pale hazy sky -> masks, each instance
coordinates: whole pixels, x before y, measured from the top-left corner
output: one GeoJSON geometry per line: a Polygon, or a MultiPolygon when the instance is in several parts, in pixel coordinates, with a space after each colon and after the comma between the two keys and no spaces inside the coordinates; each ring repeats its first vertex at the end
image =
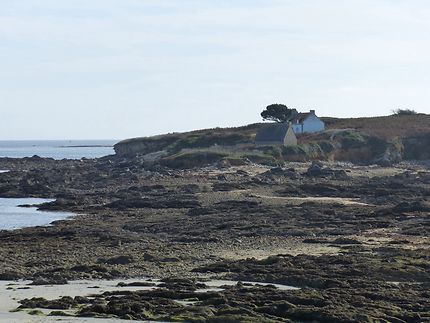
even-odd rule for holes
{"type": "Polygon", "coordinates": [[[236,126],[260,121],[260,113],[266,105],[277,102],[303,110],[316,109],[318,115],[343,117],[385,115],[395,108],[410,108],[430,114],[430,1],[425,0],[129,0],[0,0],[0,139],[44,139],[123,138],[219,126],[236,126]]]}

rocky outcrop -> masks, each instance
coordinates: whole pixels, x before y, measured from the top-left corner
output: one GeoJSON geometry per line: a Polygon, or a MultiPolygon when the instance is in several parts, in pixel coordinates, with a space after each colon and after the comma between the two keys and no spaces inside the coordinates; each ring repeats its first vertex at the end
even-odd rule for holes
{"type": "Polygon", "coordinates": [[[162,135],[160,136],[150,137],[134,138],[121,141],[113,146],[116,154],[120,156],[129,156],[144,155],[156,152],[161,151],[174,142],[178,139],[176,135],[162,135]]]}
{"type": "Polygon", "coordinates": [[[146,165],[161,165],[173,168],[182,169],[200,167],[210,164],[242,165],[248,162],[273,166],[281,165],[285,162],[293,161],[297,162],[316,161],[346,161],[361,164],[376,164],[387,167],[406,159],[407,160],[417,159],[421,160],[430,159],[430,153],[428,149],[430,145],[430,133],[420,130],[419,134],[410,134],[399,131],[399,137],[380,136],[370,132],[352,128],[342,129],[332,129],[322,132],[300,136],[298,145],[289,147],[275,146],[277,145],[259,146],[254,145],[254,137],[246,127],[230,129],[209,129],[192,132],[170,134],[151,137],[129,139],[119,142],[114,146],[117,156],[129,158],[140,156],[146,165]]]}
{"type": "Polygon", "coordinates": [[[416,136],[410,137],[403,139],[404,153],[404,158],[408,160],[430,160],[430,128],[428,133],[420,136],[416,136]]]}

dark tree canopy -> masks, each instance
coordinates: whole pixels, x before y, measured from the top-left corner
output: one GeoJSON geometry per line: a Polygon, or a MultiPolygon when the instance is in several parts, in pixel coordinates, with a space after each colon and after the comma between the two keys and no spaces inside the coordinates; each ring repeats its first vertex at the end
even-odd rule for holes
{"type": "Polygon", "coordinates": [[[261,112],[261,117],[265,120],[269,120],[279,122],[285,122],[291,119],[291,117],[298,111],[295,109],[291,109],[286,106],[287,105],[281,104],[272,104],[268,106],[267,106],[265,110],[261,112]]]}

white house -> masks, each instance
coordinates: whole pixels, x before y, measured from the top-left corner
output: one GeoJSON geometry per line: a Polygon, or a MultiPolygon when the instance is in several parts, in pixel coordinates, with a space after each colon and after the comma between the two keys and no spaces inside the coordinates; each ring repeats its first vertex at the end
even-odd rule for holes
{"type": "Polygon", "coordinates": [[[323,121],[315,115],[315,110],[311,110],[307,113],[296,113],[290,120],[293,129],[296,134],[304,133],[308,132],[309,133],[317,132],[325,130],[325,125],[323,121]]]}

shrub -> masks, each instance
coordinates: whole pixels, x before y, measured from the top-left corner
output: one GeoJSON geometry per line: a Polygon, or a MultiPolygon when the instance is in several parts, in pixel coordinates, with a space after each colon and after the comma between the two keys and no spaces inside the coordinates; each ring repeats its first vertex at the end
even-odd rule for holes
{"type": "Polygon", "coordinates": [[[393,115],[414,115],[418,113],[414,110],[410,109],[396,109],[392,111],[393,113],[393,115]]]}

